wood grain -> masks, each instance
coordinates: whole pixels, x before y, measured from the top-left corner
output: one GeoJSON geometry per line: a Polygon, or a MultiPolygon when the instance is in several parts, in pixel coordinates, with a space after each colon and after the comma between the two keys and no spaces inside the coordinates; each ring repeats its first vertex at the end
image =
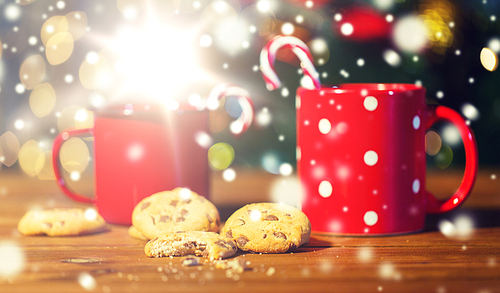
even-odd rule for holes
{"type": "MultiPolygon", "coordinates": [[[[28,178],[20,174],[6,174],[0,177],[0,243],[14,243],[23,251],[25,259],[24,267],[21,273],[11,277],[0,277],[0,292],[227,292],[479,292],[500,292],[500,212],[498,180],[491,179],[491,173],[500,174],[494,170],[486,170],[481,173],[473,195],[461,209],[454,214],[429,217],[426,228],[423,232],[405,235],[382,237],[346,237],[314,234],[309,243],[293,253],[279,254],[237,254],[250,262],[249,269],[240,274],[215,268],[213,264],[191,267],[182,267],[180,258],[147,258],[143,251],[145,242],[130,238],[127,233],[127,227],[111,225],[109,230],[103,233],[78,237],[24,237],[17,232],[16,225],[21,216],[30,208],[75,207],[88,207],[70,200],[59,192],[53,181],[43,181],[28,178]],[[477,226],[468,237],[446,237],[435,228],[440,220],[462,213],[474,214],[477,226]],[[484,215],[496,220],[480,220],[484,215]],[[85,283],[85,279],[95,282],[85,283]]],[[[257,172],[237,172],[242,184],[235,181],[230,184],[215,180],[213,187],[216,191],[217,205],[228,213],[246,202],[264,200],[267,189],[276,178],[257,172]],[[252,193],[263,193],[253,197],[245,190],[253,185],[252,193]],[[242,191],[234,200],[234,190],[242,191]]],[[[434,183],[428,179],[428,189],[433,188],[444,196],[453,190],[461,175],[457,172],[439,179],[434,183]]],[[[0,269],[7,265],[0,259],[0,269]]]]}

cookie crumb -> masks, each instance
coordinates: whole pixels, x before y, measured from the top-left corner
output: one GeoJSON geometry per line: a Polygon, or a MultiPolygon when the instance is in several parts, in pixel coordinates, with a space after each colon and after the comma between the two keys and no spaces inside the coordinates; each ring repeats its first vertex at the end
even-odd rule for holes
{"type": "Polygon", "coordinates": [[[195,266],[202,265],[201,260],[200,258],[192,256],[188,256],[183,259],[182,260],[181,264],[183,265],[181,266],[195,266]]]}
{"type": "Polygon", "coordinates": [[[233,272],[237,273],[241,273],[247,269],[250,263],[250,262],[245,260],[241,258],[232,258],[234,259],[226,260],[222,260],[216,261],[214,262],[215,266],[215,268],[220,269],[224,269],[233,272]]]}

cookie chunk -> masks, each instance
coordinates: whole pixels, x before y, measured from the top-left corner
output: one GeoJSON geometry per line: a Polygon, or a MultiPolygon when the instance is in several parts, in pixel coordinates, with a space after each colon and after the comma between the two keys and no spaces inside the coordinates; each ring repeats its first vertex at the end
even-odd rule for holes
{"type": "Polygon", "coordinates": [[[220,233],[224,236],[235,241],[241,250],[262,253],[282,253],[296,248],[308,242],[311,232],[311,225],[309,220],[303,212],[291,206],[275,203],[258,203],[246,205],[235,212],[228,218],[220,233]]]}
{"type": "Polygon", "coordinates": [[[60,208],[58,209],[40,211],[29,211],[22,217],[18,224],[18,230],[25,235],[41,235],[45,234],[49,236],[74,236],[101,232],[106,230],[106,221],[93,209],[89,209],[85,210],[76,208],[60,208]]]}
{"type": "Polygon", "coordinates": [[[214,260],[226,258],[234,255],[237,250],[236,243],[231,239],[226,238],[214,232],[190,231],[184,232],[176,232],[166,234],[155,238],[149,241],[145,247],[145,252],[147,256],[152,257],[177,256],[182,256],[191,255],[200,256],[214,260]]]}
{"type": "Polygon", "coordinates": [[[170,232],[185,231],[207,231],[218,232],[220,223],[220,218],[218,210],[210,201],[186,188],[177,188],[171,191],[165,191],[154,194],[144,199],[138,203],[134,209],[132,216],[132,222],[134,227],[143,235],[148,239],[152,239],[170,232]]]}

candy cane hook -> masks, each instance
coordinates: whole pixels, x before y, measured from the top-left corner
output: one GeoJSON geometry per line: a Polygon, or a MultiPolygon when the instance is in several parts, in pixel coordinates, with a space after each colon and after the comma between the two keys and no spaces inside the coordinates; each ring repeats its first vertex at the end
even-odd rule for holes
{"type": "Polygon", "coordinates": [[[223,83],[215,86],[210,92],[207,98],[207,108],[210,110],[214,110],[218,108],[219,104],[219,100],[225,97],[236,97],[239,104],[242,110],[240,117],[231,123],[230,128],[231,132],[236,135],[240,135],[248,129],[252,122],[254,114],[253,103],[249,93],[244,89],[238,86],[223,83]]]}
{"type": "Polygon", "coordinates": [[[305,75],[311,78],[315,88],[320,90],[321,86],[319,75],[314,65],[312,56],[306,44],[298,38],[291,36],[284,36],[278,35],[269,41],[266,46],[262,50],[260,56],[260,69],[266,83],[266,87],[270,90],[274,90],[280,87],[281,83],[274,69],[274,64],[277,52],[283,48],[291,48],[292,52],[298,57],[301,63],[300,64],[305,75]]]}

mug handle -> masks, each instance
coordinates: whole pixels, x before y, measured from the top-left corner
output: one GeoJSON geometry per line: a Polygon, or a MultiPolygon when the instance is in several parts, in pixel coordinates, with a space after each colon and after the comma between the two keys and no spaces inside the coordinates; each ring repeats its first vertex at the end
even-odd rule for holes
{"type": "Polygon", "coordinates": [[[456,111],[444,106],[438,106],[430,108],[430,118],[427,123],[427,129],[435,123],[439,121],[448,121],[457,127],[464,145],[466,161],[464,174],[460,185],[456,192],[448,200],[439,200],[431,193],[425,190],[427,201],[426,209],[428,213],[443,213],[459,207],[471,192],[476,178],[478,167],[478,155],[476,141],[472,129],[468,126],[463,118],[456,111]]]}
{"type": "Polygon", "coordinates": [[[85,128],[83,129],[78,129],[66,130],[57,135],[53,143],[53,148],[52,161],[54,172],[56,179],[57,183],[65,194],[72,199],[81,202],[88,203],[92,203],[93,200],[87,197],[80,194],[75,193],[68,189],[65,180],[61,177],[61,172],[58,161],[59,157],[59,154],[62,144],[66,141],[71,137],[78,136],[93,136],[94,128],[85,128]]]}

